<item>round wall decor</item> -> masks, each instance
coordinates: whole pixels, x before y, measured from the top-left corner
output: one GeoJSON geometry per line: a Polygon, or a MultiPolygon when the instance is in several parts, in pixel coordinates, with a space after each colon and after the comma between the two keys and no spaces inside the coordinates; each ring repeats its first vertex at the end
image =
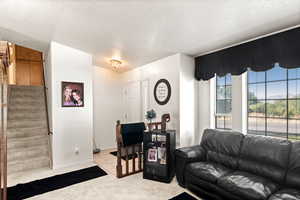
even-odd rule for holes
{"type": "Polygon", "coordinates": [[[156,101],[159,105],[163,105],[167,104],[171,96],[171,87],[169,81],[165,79],[159,79],[155,85],[154,90],[154,96],[156,101]]]}

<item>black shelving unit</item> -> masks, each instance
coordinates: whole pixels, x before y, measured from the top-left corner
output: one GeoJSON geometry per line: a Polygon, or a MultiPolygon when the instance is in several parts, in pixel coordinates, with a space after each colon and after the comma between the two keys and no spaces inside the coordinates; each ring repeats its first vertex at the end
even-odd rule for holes
{"type": "Polygon", "coordinates": [[[154,180],[167,183],[171,182],[175,174],[175,157],[174,153],[176,146],[176,134],[175,130],[167,130],[166,132],[162,132],[159,130],[155,130],[150,132],[146,131],[144,132],[143,141],[144,160],[143,161],[144,167],[143,174],[143,178],[146,179],[154,180]]]}

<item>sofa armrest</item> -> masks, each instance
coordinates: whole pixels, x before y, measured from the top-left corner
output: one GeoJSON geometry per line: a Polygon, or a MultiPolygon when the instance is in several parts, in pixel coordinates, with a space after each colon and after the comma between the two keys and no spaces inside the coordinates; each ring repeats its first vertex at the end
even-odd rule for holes
{"type": "Polygon", "coordinates": [[[197,146],[186,147],[178,149],[177,148],[175,152],[175,156],[176,166],[175,164],[176,171],[176,175],[178,183],[183,187],[185,187],[185,181],[184,176],[185,168],[188,163],[200,161],[204,161],[205,159],[206,154],[204,149],[199,145],[195,145],[197,146]]]}

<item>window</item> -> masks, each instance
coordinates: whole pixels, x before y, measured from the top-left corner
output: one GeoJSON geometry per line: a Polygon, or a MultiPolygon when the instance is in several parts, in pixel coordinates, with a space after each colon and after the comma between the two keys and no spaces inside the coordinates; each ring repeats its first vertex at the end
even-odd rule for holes
{"type": "Polygon", "coordinates": [[[260,72],[248,71],[248,133],[252,134],[256,134],[269,136],[282,137],[290,139],[300,139],[300,68],[294,69],[285,69],[276,64],[275,67],[265,72],[260,72]]]}
{"type": "Polygon", "coordinates": [[[232,100],[231,89],[231,76],[229,73],[228,75],[221,77],[217,76],[216,81],[216,102],[215,127],[219,129],[231,129],[232,127],[231,111],[232,109],[231,104],[232,100]]]}

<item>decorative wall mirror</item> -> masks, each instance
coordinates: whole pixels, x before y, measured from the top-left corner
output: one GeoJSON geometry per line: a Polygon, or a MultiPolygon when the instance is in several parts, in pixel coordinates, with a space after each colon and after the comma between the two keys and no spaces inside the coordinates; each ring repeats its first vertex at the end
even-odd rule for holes
{"type": "Polygon", "coordinates": [[[159,79],[155,85],[154,90],[154,97],[156,101],[159,105],[163,105],[167,104],[171,96],[171,87],[169,81],[165,79],[159,79]]]}

